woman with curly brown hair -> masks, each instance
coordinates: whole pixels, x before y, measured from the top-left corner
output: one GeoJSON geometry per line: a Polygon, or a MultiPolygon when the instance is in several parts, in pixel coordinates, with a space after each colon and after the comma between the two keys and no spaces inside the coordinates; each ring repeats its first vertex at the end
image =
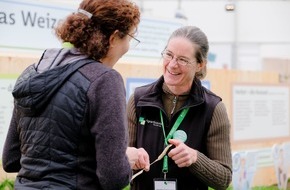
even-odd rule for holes
{"type": "Polygon", "coordinates": [[[140,12],[136,5],[127,0],[84,0],[80,5],[78,11],[68,16],[56,29],[56,33],[59,39],[65,44],[66,48],[56,49],[47,49],[37,63],[28,67],[17,80],[13,93],[15,104],[13,114],[5,144],[3,155],[3,168],[8,172],[18,172],[15,184],[15,189],[107,189],[121,189],[127,185],[131,176],[131,168],[143,168],[149,164],[148,154],[141,158],[137,155],[144,155],[144,149],[127,148],[128,138],[127,132],[125,91],[122,77],[113,67],[116,63],[128,50],[131,42],[138,40],[134,37],[140,20],[140,12]]]}

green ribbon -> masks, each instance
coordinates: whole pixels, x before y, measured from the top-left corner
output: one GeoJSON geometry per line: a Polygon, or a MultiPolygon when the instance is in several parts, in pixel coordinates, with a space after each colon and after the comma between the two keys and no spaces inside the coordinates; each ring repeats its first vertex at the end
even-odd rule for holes
{"type": "MultiPolygon", "coordinates": [[[[160,116],[162,127],[164,137],[165,141],[165,145],[167,146],[168,144],[168,140],[171,139],[174,133],[178,128],[185,117],[189,110],[189,108],[185,108],[179,115],[177,119],[174,124],[166,138],[164,125],[162,112],[160,109],[160,116]]],[[[168,157],[166,154],[163,159],[163,170],[162,168],[163,173],[167,173],[168,171],[168,157]]]]}

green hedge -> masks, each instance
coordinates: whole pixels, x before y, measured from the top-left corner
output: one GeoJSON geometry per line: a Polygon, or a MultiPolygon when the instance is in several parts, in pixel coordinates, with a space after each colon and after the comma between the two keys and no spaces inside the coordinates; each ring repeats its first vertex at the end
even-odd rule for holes
{"type": "MultiPolygon", "coordinates": [[[[10,179],[4,179],[4,181],[0,182],[0,190],[13,190],[14,188],[14,180],[10,179]]],[[[271,186],[266,186],[268,187],[263,186],[259,187],[254,187],[250,189],[252,190],[279,190],[277,186],[275,185],[271,186]]],[[[122,190],[130,190],[130,186],[129,185],[122,190]]],[[[234,188],[230,187],[226,190],[234,190],[232,189],[234,188]]],[[[211,188],[209,188],[209,190],[214,190],[211,188]]]]}
{"type": "Polygon", "coordinates": [[[0,182],[0,190],[13,190],[14,188],[14,180],[8,179],[4,179],[4,181],[0,182]]]}

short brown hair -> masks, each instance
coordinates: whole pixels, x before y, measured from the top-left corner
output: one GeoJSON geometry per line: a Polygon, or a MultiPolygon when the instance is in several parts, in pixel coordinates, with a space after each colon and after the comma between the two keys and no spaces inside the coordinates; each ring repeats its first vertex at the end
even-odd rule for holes
{"type": "Polygon", "coordinates": [[[92,17],[90,18],[84,14],[80,13],[73,13],[66,18],[56,29],[56,36],[64,42],[70,42],[81,52],[96,60],[103,58],[107,54],[109,47],[109,38],[112,33],[116,30],[120,30],[120,37],[123,38],[129,31],[133,27],[138,25],[140,21],[140,12],[138,6],[128,0],[83,0],[80,4],[79,9],[82,9],[92,14],[92,17]]]}

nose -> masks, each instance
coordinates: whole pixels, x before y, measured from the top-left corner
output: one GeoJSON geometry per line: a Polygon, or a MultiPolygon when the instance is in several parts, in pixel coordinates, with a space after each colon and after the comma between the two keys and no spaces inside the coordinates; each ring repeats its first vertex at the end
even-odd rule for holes
{"type": "Polygon", "coordinates": [[[177,66],[178,64],[177,58],[175,57],[173,57],[172,60],[169,61],[169,64],[172,66],[177,66]]]}

